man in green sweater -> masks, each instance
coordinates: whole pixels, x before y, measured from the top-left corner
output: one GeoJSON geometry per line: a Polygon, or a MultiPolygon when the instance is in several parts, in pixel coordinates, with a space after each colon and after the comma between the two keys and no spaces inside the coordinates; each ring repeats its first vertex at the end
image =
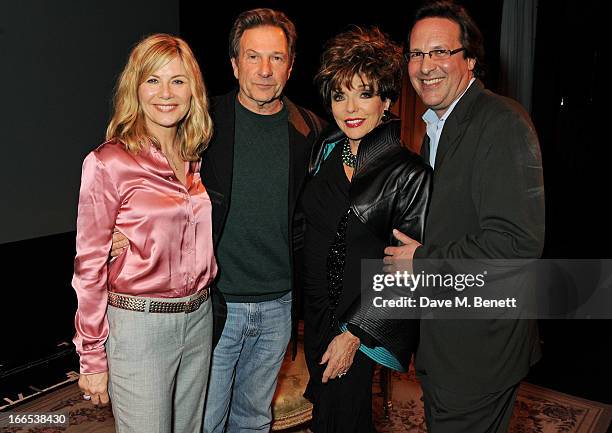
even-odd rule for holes
{"type": "MultiPolygon", "coordinates": [[[[294,104],[281,94],[290,75],[295,53],[296,32],[293,23],[281,12],[268,9],[256,9],[242,13],[236,20],[230,33],[230,58],[239,89],[212,100],[212,114],[216,132],[204,157],[202,168],[202,178],[213,204],[213,234],[219,267],[216,296],[221,293],[227,304],[225,325],[213,354],[204,425],[205,433],[269,431],[271,422],[271,403],[283,358],[297,317],[292,312],[294,280],[293,252],[303,235],[294,226],[296,202],[305,177],[311,149],[319,134],[321,122],[314,114],[294,104]]],[[[216,308],[217,329],[223,318],[223,308],[216,308]]]]}

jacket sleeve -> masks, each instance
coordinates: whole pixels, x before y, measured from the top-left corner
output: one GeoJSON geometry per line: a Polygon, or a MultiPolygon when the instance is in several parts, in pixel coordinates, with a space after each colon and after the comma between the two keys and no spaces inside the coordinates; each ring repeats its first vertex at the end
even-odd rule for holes
{"type": "MultiPolygon", "coordinates": [[[[484,127],[481,137],[482,142],[477,153],[472,183],[472,199],[478,214],[479,232],[465,236],[442,245],[430,245],[425,238],[424,245],[416,250],[414,258],[447,259],[470,259],[474,258],[497,259],[526,259],[540,257],[543,248],[544,238],[544,191],[540,151],[536,133],[527,117],[516,111],[506,110],[495,118],[483,123],[484,127]]],[[[452,214],[449,212],[449,224],[452,224],[452,214]]]]}
{"type": "MultiPolygon", "coordinates": [[[[426,216],[431,193],[432,180],[432,172],[429,166],[424,164],[418,166],[410,172],[407,179],[402,182],[401,189],[399,193],[401,198],[398,202],[397,208],[394,211],[394,222],[393,227],[405,234],[418,241],[423,242],[425,223],[426,216]]],[[[397,245],[399,241],[390,233],[392,244],[397,245]]]]}
{"type": "Polygon", "coordinates": [[[359,327],[351,323],[347,323],[347,328],[349,332],[360,339],[360,343],[365,345],[371,347],[379,345],[375,338],[365,331],[359,327]]]}
{"type": "Polygon", "coordinates": [[[77,223],[76,254],[72,284],[77,296],[78,304],[75,320],[76,335],[73,340],[80,358],[80,370],[83,375],[108,371],[104,344],[108,336],[109,328],[106,314],[107,302],[107,264],[112,238],[112,233],[120,200],[115,185],[102,161],[97,157],[96,152],[92,152],[86,158],[83,164],[78,210],[77,223]]]}

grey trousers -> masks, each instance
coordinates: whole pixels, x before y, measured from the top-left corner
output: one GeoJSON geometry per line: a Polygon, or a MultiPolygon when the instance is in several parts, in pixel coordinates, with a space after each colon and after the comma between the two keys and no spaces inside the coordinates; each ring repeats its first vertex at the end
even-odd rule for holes
{"type": "MultiPolygon", "coordinates": [[[[206,300],[197,311],[189,313],[154,313],[129,311],[109,306],[107,311],[110,330],[106,345],[106,350],[109,368],[109,391],[117,433],[200,433],[209,372],[212,344],[212,315],[211,300],[206,300]]],[[[187,297],[171,300],[178,302],[191,299],[187,297]]]]}

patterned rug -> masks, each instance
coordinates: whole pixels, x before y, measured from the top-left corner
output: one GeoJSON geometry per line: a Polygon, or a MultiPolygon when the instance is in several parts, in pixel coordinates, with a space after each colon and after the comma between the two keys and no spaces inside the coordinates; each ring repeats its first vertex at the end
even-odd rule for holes
{"type": "MultiPolygon", "coordinates": [[[[599,403],[578,398],[526,383],[522,383],[520,389],[511,424],[510,433],[606,433],[612,417],[612,407],[599,403]]],[[[46,427],[4,427],[0,431],[4,433],[115,433],[111,408],[96,408],[83,400],[76,384],[72,384],[18,407],[18,411],[24,413],[60,411],[69,414],[69,424],[68,428],[46,427]]],[[[422,407],[420,387],[413,374],[401,374],[393,373],[392,378],[392,396],[393,406],[388,418],[383,417],[382,398],[377,378],[374,384],[374,411],[378,433],[417,433],[426,432],[422,407]]]]}
{"type": "MultiPolygon", "coordinates": [[[[612,406],[582,399],[524,382],[520,386],[510,426],[509,433],[606,433],[612,417],[612,406]]],[[[420,386],[413,372],[406,374],[392,373],[392,401],[393,407],[387,419],[383,416],[383,407],[379,384],[375,379],[374,390],[374,411],[378,433],[419,433],[426,432],[420,386]]]]}

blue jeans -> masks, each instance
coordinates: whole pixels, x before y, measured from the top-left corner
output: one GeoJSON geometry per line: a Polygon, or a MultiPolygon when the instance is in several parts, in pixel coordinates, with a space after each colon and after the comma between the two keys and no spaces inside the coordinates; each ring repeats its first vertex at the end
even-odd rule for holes
{"type": "Polygon", "coordinates": [[[291,292],[276,300],[254,303],[227,303],[227,318],[223,332],[213,353],[207,401],[204,416],[204,433],[241,432],[265,432],[269,431],[272,418],[271,403],[277,382],[277,378],[291,334],[291,292]]]}

